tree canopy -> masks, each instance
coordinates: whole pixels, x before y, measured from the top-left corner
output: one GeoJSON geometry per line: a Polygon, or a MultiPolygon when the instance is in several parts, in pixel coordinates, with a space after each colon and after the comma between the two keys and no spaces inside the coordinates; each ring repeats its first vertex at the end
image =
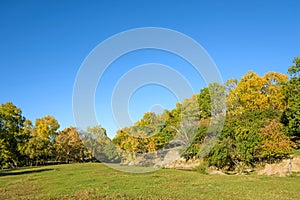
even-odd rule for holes
{"type": "Polygon", "coordinates": [[[88,127],[83,131],[71,126],[59,131],[60,126],[58,121],[50,115],[35,119],[34,123],[24,117],[20,108],[9,102],[0,105],[0,167],[4,168],[60,162],[64,163],[93,161],[127,163],[140,163],[144,159],[151,158],[155,160],[163,159],[166,155],[167,150],[174,149],[185,159],[202,158],[210,165],[225,170],[236,170],[241,171],[247,168],[252,167],[261,162],[271,162],[286,157],[294,148],[300,148],[300,58],[295,58],[294,63],[287,71],[287,75],[276,72],[268,72],[262,76],[250,70],[239,80],[235,78],[229,80],[223,85],[216,83],[211,83],[206,87],[202,88],[199,93],[187,98],[182,102],[178,102],[175,107],[160,114],[152,112],[147,112],[131,126],[120,129],[112,139],[108,137],[105,129],[101,126],[88,127]],[[224,114],[227,107],[225,122],[216,123],[215,119],[224,114]],[[213,148],[206,148],[206,144],[211,144],[213,148]]]}

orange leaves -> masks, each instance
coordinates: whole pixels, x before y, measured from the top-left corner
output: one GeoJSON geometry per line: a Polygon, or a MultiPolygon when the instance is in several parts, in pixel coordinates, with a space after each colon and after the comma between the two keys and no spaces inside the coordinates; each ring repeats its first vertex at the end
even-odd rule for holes
{"type": "Polygon", "coordinates": [[[57,158],[57,160],[66,161],[80,161],[84,155],[84,151],[85,149],[84,145],[81,140],[77,129],[71,126],[72,127],[66,128],[58,134],[55,138],[55,143],[57,158]]]}
{"type": "Polygon", "coordinates": [[[280,156],[287,154],[292,148],[290,139],[282,132],[282,124],[281,124],[275,120],[273,120],[270,124],[260,130],[263,136],[262,149],[263,147],[262,155],[263,157],[280,156]]]}

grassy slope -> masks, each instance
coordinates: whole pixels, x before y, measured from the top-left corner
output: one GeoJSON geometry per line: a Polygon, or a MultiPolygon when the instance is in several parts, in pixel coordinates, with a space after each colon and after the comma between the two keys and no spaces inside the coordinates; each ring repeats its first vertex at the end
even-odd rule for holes
{"type": "Polygon", "coordinates": [[[196,172],[189,171],[167,170],[160,170],[152,173],[134,174],[119,172],[111,169],[104,165],[96,163],[88,163],[84,164],[79,164],[50,166],[9,171],[4,171],[0,172],[0,199],[100,199],[104,198],[111,199],[193,199],[299,199],[300,195],[300,177],[290,177],[286,178],[259,176],[255,175],[243,176],[202,175],[196,172]]]}

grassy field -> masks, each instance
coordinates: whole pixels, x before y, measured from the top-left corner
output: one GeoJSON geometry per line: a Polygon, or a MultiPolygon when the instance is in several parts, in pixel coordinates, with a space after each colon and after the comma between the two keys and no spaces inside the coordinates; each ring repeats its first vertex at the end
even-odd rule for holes
{"type": "Polygon", "coordinates": [[[284,178],[253,175],[206,175],[191,171],[168,170],[164,169],[150,173],[136,174],[126,173],[113,170],[102,164],[96,163],[88,163],[84,164],[78,164],[25,168],[19,170],[5,171],[0,171],[0,199],[104,199],[274,199],[300,199],[300,177],[288,177],[284,178]]]}

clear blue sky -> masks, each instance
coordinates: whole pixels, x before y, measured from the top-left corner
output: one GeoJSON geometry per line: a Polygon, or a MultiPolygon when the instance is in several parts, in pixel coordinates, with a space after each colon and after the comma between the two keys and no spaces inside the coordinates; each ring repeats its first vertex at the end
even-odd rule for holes
{"type": "MultiPolygon", "coordinates": [[[[268,71],[275,71],[286,73],[287,69],[292,63],[292,59],[296,56],[300,56],[300,1],[285,0],[279,1],[274,0],[254,1],[211,1],[207,0],[183,1],[160,0],[112,1],[107,0],[97,1],[84,1],[68,0],[62,1],[48,0],[27,1],[1,0],[0,5],[0,65],[1,69],[0,88],[1,92],[0,103],[10,101],[22,109],[24,115],[29,119],[34,120],[45,115],[53,115],[59,122],[62,128],[74,125],[72,110],[72,98],[73,86],[76,76],[81,64],[90,51],[102,41],[115,34],[132,28],[149,27],[162,27],[172,29],[183,33],[193,38],[205,48],[217,65],[224,80],[235,77],[239,78],[249,70],[253,70],[262,75],[268,71]]],[[[125,65],[127,70],[143,63],[155,62],[167,64],[174,67],[187,77],[191,82],[193,88],[197,93],[203,86],[203,81],[195,76],[193,72],[185,62],[164,52],[146,50],[127,55],[114,64],[104,78],[107,86],[115,84],[122,71],[120,67],[125,65]]],[[[160,104],[167,108],[172,108],[177,100],[171,93],[157,86],[142,88],[131,97],[129,110],[133,120],[137,119],[154,104],[160,104]],[[158,99],[156,94],[160,94],[158,99]]],[[[108,130],[110,136],[114,135],[115,128],[109,109],[109,100],[101,98],[101,87],[99,87],[96,96],[96,109],[99,122],[108,130]]]]}

